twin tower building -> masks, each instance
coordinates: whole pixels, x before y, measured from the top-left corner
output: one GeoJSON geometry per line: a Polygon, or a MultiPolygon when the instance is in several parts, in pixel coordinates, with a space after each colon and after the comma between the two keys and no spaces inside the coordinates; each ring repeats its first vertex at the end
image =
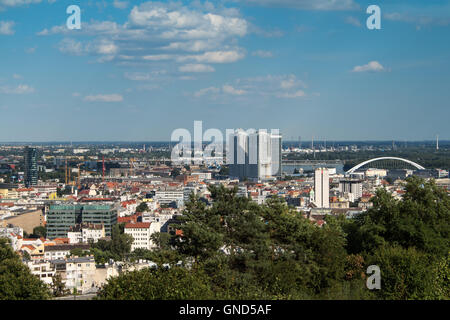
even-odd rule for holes
{"type": "Polygon", "coordinates": [[[229,138],[227,149],[227,163],[229,166],[229,176],[244,180],[256,180],[260,181],[267,180],[273,180],[282,175],[282,137],[278,130],[272,130],[269,132],[266,130],[260,130],[256,131],[252,129],[246,131],[242,129],[239,129],[234,131],[229,138]]]}

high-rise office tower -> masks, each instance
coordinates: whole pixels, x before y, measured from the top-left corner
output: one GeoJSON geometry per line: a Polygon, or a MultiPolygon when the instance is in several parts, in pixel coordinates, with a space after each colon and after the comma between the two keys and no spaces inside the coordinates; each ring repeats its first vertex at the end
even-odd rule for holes
{"type": "Polygon", "coordinates": [[[268,180],[281,175],[281,149],[282,137],[278,132],[274,133],[268,133],[266,129],[257,131],[251,130],[246,131],[239,129],[230,135],[228,149],[230,153],[228,157],[229,160],[230,176],[242,179],[249,178],[247,179],[268,180]]]}
{"type": "Polygon", "coordinates": [[[36,186],[37,184],[38,179],[37,160],[37,149],[28,147],[25,147],[24,153],[25,165],[25,171],[24,182],[26,187],[28,188],[32,186],[36,186]]]}
{"type": "Polygon", "coordinates": [[[314,190],[315,198],[315,203],[318,208],[329,208],[329,173],[327,168],[317,168],[315,171],[315,186],[314,190]]]}

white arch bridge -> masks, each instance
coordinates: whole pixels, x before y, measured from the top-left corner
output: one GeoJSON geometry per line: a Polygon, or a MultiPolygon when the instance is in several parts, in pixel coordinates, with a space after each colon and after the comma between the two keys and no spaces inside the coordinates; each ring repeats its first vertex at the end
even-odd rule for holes
{"type": "Polygon", "coordinates": [[[406,159],[394,157],[381,157],[379,158],[375,158],[361,163],[347,171],[347,174],[349,174],[353,173],[357,170],[366,165],[373,162],[389,160],[395,160],[403,162],[408,164],[420,170],[424,170],[426,169],[422,166],[412,161],[406,159]]]}

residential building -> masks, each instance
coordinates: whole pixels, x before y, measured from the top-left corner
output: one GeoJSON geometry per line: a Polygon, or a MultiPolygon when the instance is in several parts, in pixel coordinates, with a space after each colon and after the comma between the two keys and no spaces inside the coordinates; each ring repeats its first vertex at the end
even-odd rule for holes
{"type": "Polygon", "coordinates": [[[44,254],[43,259],[46,260],[50,260],[63,259],[70,255],[71,250],[76,249],[80,249],[84,251],[89,251],[90,249],[90,245],[88,244],[62,244],[60,245],[49,245],[44,247],[44,254]]]}
{"type": "Polygon", "coordinates": [[[96,243],[100,239],[106,237],[104,225],[100,224],[83,223],[77,225],[70,228],[68,233],[69,243],[73,244],[78,243],[96,243]]]}
{"type": "Polygon", "coordinates": [[[153,233],[160,232],[161,226],[160,222],[149,222],[133,223],[133,222],[125,225],[125,229],[124,230],[125,234],[129,234],[133,237],[133,241],[131,250],[133,251],[137,249],[145,249],[149,250],[155,247],[155,244],[151,240],[151,236],[153,233]]]}
{"type": "Polygon", "coordinates": [[[319,208],[329,208],[329,174],[327,168],[317,168],[315,171],[314,181],[315,181],[314,189],[315,201],[315,205],[319,208]]]}
{"type": "Polygon", "coordinates": [[[339,183],[339,192],[342,194],[346,193],[350,193],[354,195],[354,199],[360,199],[362,196],[363,190],[362,185],[363,181],[361,180],[350,179],[346,179],[344,180],[340,180],[339,183]]]}
{"type": "Polygon", "coordinates": [[[230,170],[229,176],[237,178],[242,180],[246,179],[259,180],[270,180],[281,175],[281,157],[282,155],[281,150],[282,136],[277,133],[268,133],[267,130],[251,131],[245,131],[238,128],[229,138],[229,142],[227,159],[230,170]]]}

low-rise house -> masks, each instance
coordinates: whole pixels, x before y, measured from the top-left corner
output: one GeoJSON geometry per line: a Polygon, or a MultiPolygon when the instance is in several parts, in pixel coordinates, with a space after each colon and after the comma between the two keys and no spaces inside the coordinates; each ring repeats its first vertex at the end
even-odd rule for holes
{"type": "Polygon", "coordinates": [[[54,265],[50,262],[49,261],[37,260],[33,260],[25,262],[31,271],[32,274],[38,277],[39,277],[40,280],[49,285],[52,284],[54,275],[56,274],[56,269],[54,265]]]}
{"type": "Polygon", "coordinates": [[[124,233],[133,236],[133,241],[131,250],[133,251],[139,248],[144,249],[150,250],[156,246],[151,240],[151,236],[153,233],[160,232],[161,226],[160,222],[153,222],[143,223],[145,222],[137,223],[132,223],[125,224],[124,233]]]}
{"type": "Polygon", "coordinates": [[[42,257],[46,260],[50,260],[63,259],[70,255],[70,251],[74,249],[80,249],[84,251],[89,251],[90,249],[90,245],[88,244],[64,244],[60,245],[57,245],[45,246],[45,250],[44,257],[42,257]]]}
{"type": "Polygon", "coordinates": [[[105,229],[103,224],[98,224],[85,223],[70,227],[68,234],[69,242],[70,244],[87,243],[96,243],[100,239],[105,237],[105,229]]]}
{"type": "Polygon", "coordinates": [[[97,292],[98,286],[95,281],[96,269],[95,260],[93,256],[89,256],[87,257],[77,257],[66,260],[65,282],[66,288],[73,292],[75,288],[78,293],[84,294],[97,292]]]}

